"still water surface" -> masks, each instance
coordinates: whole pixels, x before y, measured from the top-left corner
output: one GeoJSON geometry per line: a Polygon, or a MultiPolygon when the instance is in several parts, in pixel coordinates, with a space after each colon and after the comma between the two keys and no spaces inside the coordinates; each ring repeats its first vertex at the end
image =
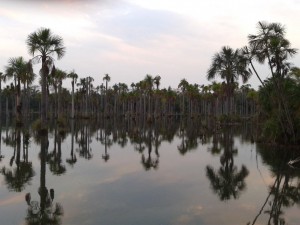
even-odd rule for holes
{"type": "Polygon", "coordinates": [[[130,121],[80,122],[73,123],[64,130],[59,129],[53,122],[46,141],[34,135],[30,129],[17,130],[7,125],[1,125],[0,198],[0,224],[17,225],[23,224],[102,225],[133,225],[137,224],[152,225],[196,225],[283,224],[300,225],[299,205],[300,201],[299,169],[288,166],[286,162],[297,157],[296,153],[286,154],[286,150],[263,146],[253,142],[256,130],[250,125],[230,126],[224,127],[191,120],[179,121],[166,119],[150,125],[144,122],[139,123],[130,121]]]}

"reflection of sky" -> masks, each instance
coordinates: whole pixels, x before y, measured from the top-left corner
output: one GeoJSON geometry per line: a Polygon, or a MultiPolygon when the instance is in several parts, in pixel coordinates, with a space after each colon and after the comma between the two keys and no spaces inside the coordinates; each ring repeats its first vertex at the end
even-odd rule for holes
{"type": "MultiPolygon", "coordinates": [[[[70,156],[70,136],[62,143],[62,163],[67,167],[66,174],[59,176],[52,175],[47,164],[46,181],[47,189],[54,188],[55,192],[55,201],[60,202],[64,209],[65,214],[62,219],[64,225],[115,224],[129,225],[136,224],[176,224],[212,224],[245,224],[254,219],[267,196],[267,184],[271,184],[273,180],[268,170],[261,162],[260,156],[256,156],[256,147],[245,141],[241,142],[239,138],[235,138],[235,147],[239,150],[234,159],[235,165],[239,170],[243,163],[251,173],[246,178],[247,190],[241,193],[239,199],[220,202],[218,197],[210,188],[210,183],[206,176],[205,168],[208,164],[217,169],[221,166],[219,156],[212,156],[206,148],[212,144],[204,145],[199,144],[198,148],[181,156],[177,148],[181,141],[175,137],[172,143],[163,142],[159,149],[159,169],[145,171],[141,163],[141,156],[128,142],[126,147],[122,149],[116,145],[111,146],[108,150],[110,157],[109,161],[105,163],[102,158],[104,147],[94,139],[91,144],[93,158],[89,161],[79,157],[77,151],[77,162],[72,169],[64,160],[70,156]]],[[[38,200],[39,174],[40,167],[38,157],[39,149],[32,141],[29,156],[33,163],[36,174],[31,186],[27,186],[23,192],[19,193],[8,192],[4,183],[2,175],[0,175],[0,224],[4,224],[3,221],[11,221],[11,224],[22,224],[26,212],[25,193],[30,192],[33,199],[38,200]]],[[[293,225],[300,221],[297,210],[293,208],[286,213],[286,219],[293,225]]],[[[2,152],[6,157],[0,165],[7,165],[13,151],[2,144],[2,152]]],[[[53,141],[52,136],[49,140],[49,152],[53,150],[53,141]]],[[[263,220],[259,220],[257,224],[263,224],[263,220]]],[[[155,157],[154,148],[151,156],[155,157]]],[[[78,143],[73,148],[78,149],[78,143]]]]}

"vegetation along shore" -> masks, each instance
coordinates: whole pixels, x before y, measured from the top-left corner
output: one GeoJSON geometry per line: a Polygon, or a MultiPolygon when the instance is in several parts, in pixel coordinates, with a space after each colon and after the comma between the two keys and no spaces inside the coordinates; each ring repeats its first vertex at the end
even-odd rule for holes
{"type": "Polygon", "coordinates": [[[47,135],[48,123],[49,119],[55,119],[63,129],[68,119],[95,119],[104,120],[108,118],[123,118],[129,120],[137,120],[142,118],[150,123],[157,119],[165,117],[181,117],[208,120],[212,120],[221,126],[228,123],[233,124],[246,120],[256,124],[260,134],[258,139],[268,143],[300,145],[300,69],[288,61],[297,53],[297,49],[291,47],[291,43],[286,38],[284,26],[279,23],[257,22],[257,34],[248,34],[248,45],[235,50],[229,46],[224,46],[212,56],[211,64],[205,75],[212,83],[208,85],[189,83],[186,79],[182,79],[176,88],[160,88],[161,76],[148,74],[139,82],[130,84],[120,83],[110,84],[111,77],[108,73],[103,75],[103,83],[97,85],[91,76],[84,77],[73,71],[66,71],[55,66],[55,61],[64,57],[66,50],[62,37],[52,33],[50,29],[41,28],[29,34],[26,43],[30,57],[27,61],[23,56],[10,58],[0,74],[0,109],[1,119],[10,117],[14,118],[16,126],[31,129],[27,125],[32,118],[40,118],[35,123],[35,129],[41,134],[47,135]],[[263,64],[267,69],[269,78],[264,81],[256,68],[258,64],[263,64]],[[247,82],[250,76],[256,76],[260,83],[258,90],[253,89],[247,82]],[[61,82],[68,78],[72,86],[71,91],[63,87],[61,82]],[[33,64],[40,64],[39,74],[34,74],[33,64]],[[36,79],[39,79],[39,86],[33,85],[36,79]],[[220,78],[220,82],[216,82],[215,78],[220,78]]]}

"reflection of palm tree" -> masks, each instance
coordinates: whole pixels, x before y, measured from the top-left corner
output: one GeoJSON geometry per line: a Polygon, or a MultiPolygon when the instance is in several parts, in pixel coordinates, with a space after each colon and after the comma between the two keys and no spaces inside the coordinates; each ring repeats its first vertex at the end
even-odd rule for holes
{"type": "Polygon", "coordinates": [[[110,156],[107,151],[107,148],[111,146],[112,144],[112,143],[111,139],[108,138],[107,131],[105,131],[104,134],[104,143],[105,151],[103,155],[102,154],[102,159],[106,162],[109,160],[110,156]]]}
{"type": "Polygon", "coordinates": [[[91,152],[90,143],[91,142],[90,137],[89,130],[87,125],[83,125],[80,131],[80,135],[77,140],[77,141],[79,145],[78,153],[79,151],[79,156],[84,158],[90,160],[93,156],[91,152]]]}
{"type": "Polygon", "coordinates": [[[219,147],[218,140],[218,135],[215,131],[213,134],[212,145],[212,146],[213,147],[209,148],[209,150],[213,155],[218,154],[221,152],[221,148],[219,147]]]}
{"type": "Polygon", "coordinates": [[[179,136],[181,136],[181,141],[180,145],[177,146],[177,148],[182,156],[183,155],[188,151],[186,140],[185,137],[186,137],[185,130],[183,127],[179,129],[181,130],[180,131],[179,136]]]}
{"type": "Polygon", "coordinates": [[[77,158],[75,153],[74,155],[74,120],[71,120],[71,149],[70,158],[66,159],[66,162],[72,166],[77,162],[77,158]]]}
{"type": "Polygon", "coordinates": [[[48,137],[49,136],[45,135],[41,137],[41,151],[40,155],[41,165],[40,182],[40,186],[38,192],[40,198],[40,202],[36,201],[31,201],[31,194],[29,193],[26,194],[25,199],[28,205],[27,215],[25,219],[27,225],[42,224],[44,225],[49,224],[57,225],[61,224],[61,217],[63,214],[63,209],[61,205],[57,202],[53,207],[54,193],[54,189],[48,190],[46,186],[46,162],[48,145],[49,145],[48,141],[48,137]]]}
{"type": "MultiPolygon", "coordinates": [[[[229,200],[232,196],[235,200],[238,198],[240,193],[246,188],[245,178],[248,176],[249,172],[243,164],[239,172],[238,168],[234,164],[233,155],[237,154],[237,150],[233,146],[234,144],[232,130],[229,126],[229,129],[225,129],[223,135],[222,139],[220,140],[220,144],[224,151],[220,158],[221,166],[216,172],[210,165],[206,167],[206,174],[211,183],[211,186],[214,192],[217,193],[221,200],[229,200]]],[[[217,146],[217,143],[213,144],[217,146]]]]}
{"type": "Polygon", "coordinates": [[[185,128],[184,126],[186,125],[180,125],[181,127],[179,131],[179,138],[181,135],[181,143],[177,148],[182,156],[183,155],[184,155],[190,150],[196,149],[198,145],[198,139],[197,141],[198,136],[197,129],[195,129],[194,122],[192,123],[194,124],[190,124],[185,128]]]}
{"type": "Polygon", "coordinates": [[[134,145],[134,149],[136,150],[140,153],[142,153],[145,149],[146,148],[144,144],[142,136],[142,132],[140,128],[139,130],[138,127],[135,131],[134,140],[133,139],[134,145]]]}
{"type": "MultiPolygon", "coordinates": [[[[1,119],[0,122],[0,163],[4,157],[5,156],[1,154],[1,146],[2,142],[1,144],[2,140],[2,128],[1,119]]],[[[1,72],[0,74],[0,84],[1,82],[1,72]]],[[[1,98],[0,100],[0,105],[1,105],[1,98]]],[[[1,96],[1,92],[0,90],[0,94],[1,96]]],[[[1,106],[0,106],[0,110],[1,110],[1,106]]],[[[0,111],[0,115],[1,117],[1,113],[0,111]]]]}
{"type": "Polygon", "coordinates": [[[216,172],[211,166],[207,166],[207,176],[211,182],[211,186],[213,189],[219,196],[222,201],[224,200],[228,200],[232,197],[231,196],[235,199],[239,197],[239,193],[245,189],[246,185],[244,181],[244,180],[247,176],[249,173],[246,167],[243,165],[240,171],[238,171],[237,167],[226,163],[227,164],[223,167],[222,167],[216,172]]]}
{"type": "MultiPolygon", "coordinates": [[[[283,207],[287,208],[292,206],[296,204],[300,205],[300,184],[299,179],[293,179],[299,176],[299,172],[296,170],[288,166],[288,162],[290,158],[295,156],[293,151],[289,149],[270,149],[266,147],[262,148],[258,146],[258,150],[262,157],[264,162],[271,166],[271,170],[275,177],[275,180],[272,186],[269,187],[269,193],[266,199],[259,212],[254,219],[252,223],[249,222],[248,224],[254,225],[262,212],[269,215],[268,224],[272,224],[277,225],[286,224],[283,211],[283,207]],[[269,207],[268,210],[264,208],[269,207]]],[[[295,153],[299,156],[298,152],[295,153]]]]}
{"type": "Polygon", "coordinates": [[[145,170],[148,170],[152,168],[157,169],[159,164],[159,156],[158,152],[159,151],[155,152],[156,156],[155,158],[152,158],[151,154],[152,150],[152,131],[150,130],[149,129],[146,144],[146,145],[148,148],[148,154],[147,159],[142,153],[142,160],[141,160],[143,167],[144,165],[145,170]]]}
{"type": "Polygon", "coordinates": [[[57,127],[55,127],[54,142],[54,148],[52,152],[48,154],[48,161],[50,168],[50,170],[54,173],[52,174],[59,175],[63,174],[66,172],[66,168],[62,163],[61,155],[62,157],[61,148],[61,144],[62,138],[61,134],[57,134],[57,127]],[[56,148],[57,145],[57,150],[56,148]]]}
{"type": "Polygon", "coordinates": [[[20,192],[24,189],[26,184],[30,184],[30,182],[33,176],[34,176],[34,172],[32,167],[32,163],[27,160],[21,161],[21,134],[19,129],[17,129],[16,132],[16,148],[14,152],[14,155],[11,160],[11,166],[13,163],[13,161],[15,158],[16,168],[12,169],[7,169],[9,168],[3,167],[0,172],[4,175],[5,181],[9,190],[14,190],[12,191],[20,192]],[[15,155],[16,152],[16,157],[15,155]]]}
{"type": "Polygon", "coordinates": [[[143,153],[142,156],[142,161],[141,161],[143,166],[145,170],[148,170],[152,168],[156,169],[158,168],[159,160],[158,155],[154,160],[151,156],[151,152],[149,148],[148,150],[148,157],[146,158],[143,153]]]}

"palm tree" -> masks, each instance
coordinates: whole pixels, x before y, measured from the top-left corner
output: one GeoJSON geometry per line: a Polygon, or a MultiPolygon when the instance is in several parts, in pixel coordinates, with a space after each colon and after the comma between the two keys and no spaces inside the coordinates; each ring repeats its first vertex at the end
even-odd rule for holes
{"type": "Polygon", "coordinates": [[[33,67],[32,62],[30,59],[27,63],[27,66],[26,71],[21,77],[21,82],[23,85],[24,94],[23,96],[24,114],[28,116],[28,114],[30,110],[30,86],[34,81],[36,77],[36,75],[33,70],[33,67]]]}
{"type": "Polygon", "coordinates": [[[274,104],[279,104],[274,106],[274,108],[279,109],[275,114],[277,114],[277,120],[280,121],[281,127],[287,140],[291,139],[295,143],[295,132],[294,123],[288,104],[288,98],[284,90],[284,78],[286,78],[290,69],[290,63],[286,60],[290,57],[294,56],[297,52],[297,49],[292,48],[290,43],[285,37],[285,27],[278,23],[274,23],[258,22],[258,33],[254,35],[248,35],[250,57],[256,59],[259,63],[263,64],[267,62],[269,68],[273,79],[272,80],[276,89],[275,94],[275,100],[274,104]]]}
{"type": "Polygon", "coordinates": [[[153,75],[147,74],[143,81],[144,81],[145,88],[148,98],[148,115],[147,119],[149,123],[150,122],[152,121],[151,117],[152,111],[152,103],[151,105],[153,92],[154,78],[151,76],[153,75]]]}
{"type": "Polygon", "coordinates": [[[290,77],[295,80],[298,85],[300,84],[300,68],[296,67],[292,67],[294,68],[291,68],[291,70],[289,74],[289,78],[290,77]]]}
{"type": "Polygon", "coordinates": [[[154,81],[153,79],[155,86],[156,84],[156,89],[158,90],[159,89],[161,77],[158,75],[154,77],[154,81]]]}
{"type": "Polygon", "coordinates": [[[4,81],[5,83],[6,79],[6,75],[4,73],[0,72],[0,117],[1,119],[2,111],[2,81],[4,81]]]}
{"type": "Polygon", "coordinates": [[[184,78],[185,79],[181,79],[180,83],[178,84],[178,88],[180,88],[182,93],[182,100],[181,107],[181,111],[182,117],[185,113],[185,97],[186,91],[189,85],[188,81],[184,78]]]}
{"type": "Polygon", "coordinates": [[[229,112],[232,113],[232,105],[230,99],[233,95],[235,84],[239,79],[240,76],[244,84],[249,78],[252,72],[247,69],[248,63],[247,58],[243,56],[242,51],[238,49],[235,50],[225,45],[218,54],[217,52],[213,57],[211,66],[207,72],[207,76],[208,80],[214,79],[218,75],[225,80],[226,84],[227,91],[228,103],[229,112]]]}
{"type": "Polygon", "coordinates": [[[7,65],[5,69],[6,77],[10,78],[14,78],[16,85],[15,83],[16,88],[15,91],[16,97],[16,123],[21,125],[22,121],[22,117],[21,119],[22,114],[22,110],[21,93],[21,80],[24,80],[27,74],[27,73],[31,73],[32,69],[32,67],[28,67],[28,62],[25,61],[23,57],[16,57],[14,58],[10,58],[8,62],[8,67],[7,65]]]}
{"type": "Polygon", "coordinates": [[[58,93],[56,93],[57,103],[57,113],[56,117],[58,118],[62,116],[61,107],[62,109],[61,103],[62,95],[61,97],[62,87],[62,80],[66,78],[67,76],[66,72],[63,71],[54,67],[51,74],[51,78],[54,79],[54,85],[56,90],[56,88],[58,89],[58,93]]]}
{"type": "Polygon", "coordinates": [[[73,71],[70,72],[72,73],[70,73],[66,76],[72,79],[71,83],[72,85],[72,108],[71,117],[73,120],[75,116],[74,103],[74,86],[77,81],[78,77],[79,76],[75,73],[74,69],[73,71]]]}
{"type": "Polygon", "coordinates": [[[112,78],[108,75],[110,74],[105,74],[104,78],[103,76],[103,81],[107,82],[106,83],[105,88],[105,113],[107,113],[107,93],[108,83],[111,79],[112,78]]]}
{"type": "Polygon", "coordinates": [[[41,102],[41,129],[46,131],[47,123],[46,118],[47,120],[47,91],[46,89],[48,76],[52,69],[54,62],[53,55],[57,55],[57,59],[61,59],[65,53],[65,48],[63,45],[63,39],[59,36],[53,35],[49,28],[40,28],[35,32],[31,33],[27,38],[26,44],[27,44],[29,52],[33,57],[33,61],[38,62],[42,62],[42,68],[40,69],[42,97],[41,102]]]}
{"type": "Polygon", "coordinates": [[[94,79],[91,77],[89,76],[87,77],[86,78],[86,97],[85,104],[86,102],[85,113],[85,118],[87,118],[91,115],[88,115],[88,109],[90,106],[89,102],[91,91],[93,87],[92,81],[93,83],[94,79]]]}
{"type": "Polygon", "coordinates": [[[108,75],[110,74],[105,74],[104,78],[103,76],[103,81],[107,82],[106,83],[106,87],[105,85],[106,92],[108,87],[108,83],[111,79],[112,78],[108,75]]]}

